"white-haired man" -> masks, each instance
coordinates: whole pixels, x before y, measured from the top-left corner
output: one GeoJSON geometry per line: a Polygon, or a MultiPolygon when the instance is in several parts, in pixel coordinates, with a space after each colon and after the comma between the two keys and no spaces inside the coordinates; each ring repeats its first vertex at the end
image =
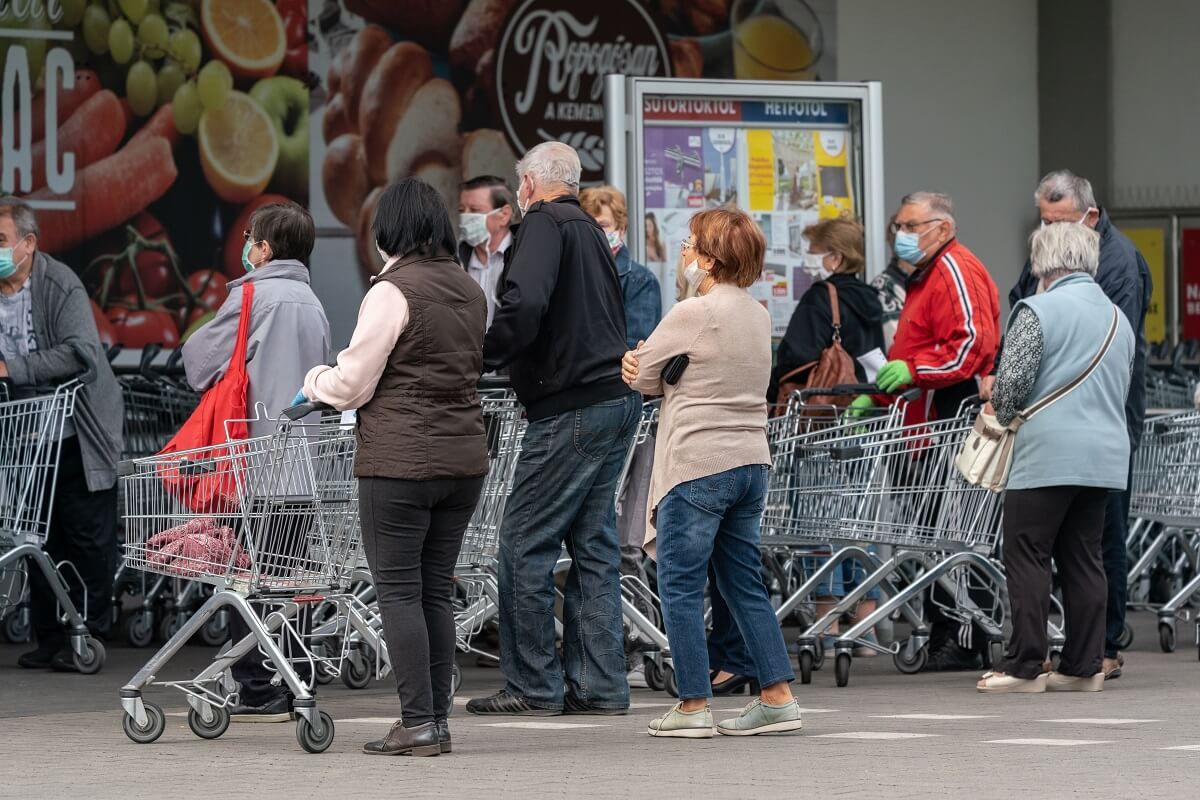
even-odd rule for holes
{"type": "Polygon", "coordinates": [[[489,371],[506,367],[529,420],[499,539],[500,649],[506,687],[495,695],[470,701],[467,711],[477,714],[545,716],[567,713],[622,714],[628,706],[619,581],[620,553],[613,508],[616,485],[640,413],[641,401],[620,379],[620,362],[627,346],[622,294],[617,268],[605,232],[580,206],[578,198],[581,167],[577,153],[564,143],[549,142],[533,147],[517,165],[519,206],[524,219],[506,256],[498,306],[484,343],[484,366],[489,371]],[[563,664],[556,653],[554,572],[564,541],[572,561],[563,591],[563,664]]]}
{"type": "MultiPolygon", "coordinates": [[[[1132,242],[1113,225],[1106,211],[1098,206],[1090,182],[1068,170],[1057,170],[1046,175],[1040,182],[1034,195],[1042,226],[1060,222],[1076,222],[1095,230],[1100,236],[1099,267],[1095,280],[1111,301],[1120,308],[1130,323],[1137,338],[1132,378],[1125,406],[1125,411],[1132,458],[1140,442],[1145,414],[1145,372],[1148,346],[1145,336],[1145,320],[1151,296],[1152,280],[1145,260],[1132,242]]],[[[1124,491],[1109,493],[1102,546],[1108,586],[1104,662],[1103,669],[1107,680],[1120,677],[1123,661],[1119,652],[1125,622],[1128,560],[1126,545],[1131,494],[1128,484],[1124,491]]],[[[1009,294],[1010,306],[1015,309],[1019,302],[1037,294],[1038,283],[1028,260],[1017,283],[1009,294]]]]}

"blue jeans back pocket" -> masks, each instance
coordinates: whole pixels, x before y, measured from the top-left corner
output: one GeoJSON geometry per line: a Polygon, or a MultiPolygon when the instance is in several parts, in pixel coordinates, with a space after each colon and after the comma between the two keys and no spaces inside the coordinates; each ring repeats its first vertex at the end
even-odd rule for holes
{"type": "Polygon", "coordinates": [[[737,469],[725,471],[688,482],[687,494],[689,502],[708,511],[719,514],[724,513],[733,502],[736,485],[737,469]]]}

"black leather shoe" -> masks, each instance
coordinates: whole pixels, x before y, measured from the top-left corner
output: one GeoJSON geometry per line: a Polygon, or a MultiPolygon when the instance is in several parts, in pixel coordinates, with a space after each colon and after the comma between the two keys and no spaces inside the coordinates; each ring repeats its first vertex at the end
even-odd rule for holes
{"type": "Polygon", "coordinates": [[[367,743],[363,748],[365,754],[380,755],[436,756],[440,754],[439,733],[437,723],[431,722],[407,729],[401,721],[396,721],[385,738],[367,743]]]}
{"type": "Polygon", "coordinates": [[[53,644],[39,645],[36,649],[26,652],[19,657],[17,663],[19,667],[29,669],[50,669],[54,658],[62,649],[61,644],[55,643],[53,644]]]}
{"type": "Polygon", "coordinates": [[[744,689],[748,687],[748,693],[753,695],[759,693],[760,689],[757,681],[747,676],[735,675],[722,682],[712,684],[712,692],[714,696],[727,696],[737,694],[742,694],[744,689]]]}
{"type": "Polygon", "coordinates": [[[435,720],[441,754],[448,754],[452,752],[452,741],[447,719],[435,720]]]}
{"type": "Polygon", "coordinates": [[[626,715],[628,707],[611,708],[595,706],[569,694],[564,701],[563,714],[576,715],[590,715],[613,716],[626,715]]]}
{"type": "Polygon", "coordinates": [[[51,669],[57,672],[63,672],[75,673],[80,672],[75,662],[74,652],[67,646],[60,649],[52,658],[50,664],[51,669]]]}
{"type": "Polygon", "coordinates": [[[533,706],[522,698],[510,694],[504,689],[488,697],[482,698],[475,698],[468,702],[466,708],[469,713],[477,715],[539,716],[560,716],[563,712],[559,709],[549,709],[533,706]]]}
{"type": "Polygon", "coordinates": [[[948,642],[935,651],[931,652],[923,671],[961,671],[976,670],[981,668],[981,659],[979,654],[961,647],[955,642],[948,642]]]}
{"type": "Polygon", "coordinates": [[[281,695],[260,705],[238,704],[230,708],[231,722],[246,723],[279,723],[291,721],[295,717],[290,709],[290,701],[288,695],[281,695]]]}

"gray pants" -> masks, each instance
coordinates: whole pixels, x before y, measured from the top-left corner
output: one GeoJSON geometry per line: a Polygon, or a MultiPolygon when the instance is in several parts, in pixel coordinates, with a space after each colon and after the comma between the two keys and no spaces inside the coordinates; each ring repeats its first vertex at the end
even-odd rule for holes
{"type": "Polygon", "coordinates": [[[628,473],[617,501],[617,526],[622,555],[621,572],[625,575],[633,575],[645,580],[645,573],[642,563],[644,556],[642,548],[645,540],[648,498],[654,458],[655,436],[648,436],[644,442],[636,446],[628,473]]]}

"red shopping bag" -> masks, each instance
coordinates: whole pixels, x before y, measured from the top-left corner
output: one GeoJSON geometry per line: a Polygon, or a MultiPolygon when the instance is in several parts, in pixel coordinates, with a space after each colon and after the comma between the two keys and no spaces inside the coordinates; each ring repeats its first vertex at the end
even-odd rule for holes
{"type": "Polygon", "coordinates": [[[198,453],[160,467],[159,474],[167,491],[193,512],[208,514],[235,513],[238,506],[235,473],[235,455],[226,442],[248,438],[248,426],[245,421],[248,415],[247,399],[248,379],[246,368],[246,351],[254,289],[253,283],[242,283],[242,304],[234,350],[225,374],[204,393],[196,409],[158,455],[163,456],[204,448],[212,448],[209,453],[198,453]],[[227,420],[238,420],[227,425],[227,420]]]}

